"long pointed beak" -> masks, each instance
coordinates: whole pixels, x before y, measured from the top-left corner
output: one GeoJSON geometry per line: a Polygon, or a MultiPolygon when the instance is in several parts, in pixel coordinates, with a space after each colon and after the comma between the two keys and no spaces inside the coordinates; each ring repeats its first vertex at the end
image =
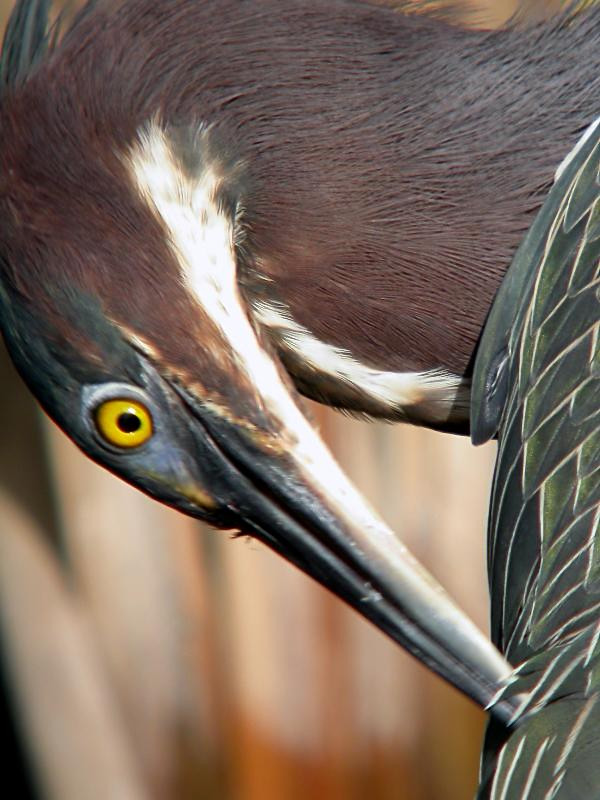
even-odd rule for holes
{"type": "Polygon", "coordinates": [[[315,430],[306,422],[299,440],[297,424],[293,446],[267,449],[234,422],[199,405],[198,400],[177,387],[196,421],[194,434],[204,461],[210,448],[211,492],[221,509],[226,508],[232,525],[257,538],[339,596],[443,678],[505,722],[511,718],[513,709],[506,700],[492,706],[494,696],[512,668],[494,647],[457,606],[368,505],[341,470],[315,430]]]}
{"type": "MultiPolygon", "coordinates": [[[[209,497],[210,503],[198,503],[196,514],[222,527],[235,527],[254,535],[344,599],[431,668],[484,707],[492,703],[502,681],[512,670],[491,644],[407,551],[350,483],[299,408],[291,384],[252,323],[249,309],[240,293],[235,226],[217,201],[223,180],[223,165],[205,161],[194,171],[195,158],[181,164],[181,140],[153,123],[140,136],[128,157],[135,186],[168,231],[191,312],[190,341],[196,341],[200,355],[192,368],[188,352],[182,369],[172,369],[178,358],[167,358],[169,382],[187,406],[186,423],[193,438],[194,463],[186,467],[192,484],[198,485],[197,497],[209,497]]],[[[209,131],[192,136],[194,154],[201,149],[210,154],[209,131]]],[[[494,713],[508,720],[512,711],[505,701],[494,706],[494,713]]],[[[184,498],[178,507],[193,513],[193,488],[184,498]]]]}

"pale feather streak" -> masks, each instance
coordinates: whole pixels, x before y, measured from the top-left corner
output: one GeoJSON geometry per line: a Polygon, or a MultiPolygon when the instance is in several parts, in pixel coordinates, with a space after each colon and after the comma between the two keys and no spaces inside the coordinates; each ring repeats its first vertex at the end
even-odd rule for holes
{"type": "MultiPolygon", "coordinates": [[[[345,475],[319,436],[302,413],[285,383],[276,362],[260,344],[248,317],[238,289],[233,224],[215,203],[215,191],[219,175],[206,164],[200,174],[190,177],[180,166],[170,144],[167,132],[155,120],[143,129],[127,157],[131,175],[138,192],[164,225],[180,268],[182,281],[202,310],[220,331],[223,344],[241,372],[245,374],[255,394],[253,401],[264,404],[278,424],[273,432],[283,442],[301,472],[326,495],[332,507],[342,519],[352,520],[353,525],[370,531],[370,546],[389,560],[400,573],[410,571],[429,580],[418,563],[369,506],[345,475]]],[[[469,635],[475,635],[469,622],[458,613],[455,623],[461,630],[466,627],[469,635]]],[[[449,612],[454,623],[455,609],[449,612]]]]}
{"type": "Polygon", "coordinates": [[[316,372],[331,376],[341,382],[347,382],[384,408],[394,412],[411,408],[415,417],[425,420],[442,422],[451,419],[467,419],[469,404],[469,382],[465,379],[440,369],[421,372],[398,372],[375,369],[360,362],[349,350],[334,346],[318,339],[309,330],[293,319],[284,304],[260,301],[252,303],[252,314],[259,324],[269,329],[279,346],[290,351],[316,372]]]}

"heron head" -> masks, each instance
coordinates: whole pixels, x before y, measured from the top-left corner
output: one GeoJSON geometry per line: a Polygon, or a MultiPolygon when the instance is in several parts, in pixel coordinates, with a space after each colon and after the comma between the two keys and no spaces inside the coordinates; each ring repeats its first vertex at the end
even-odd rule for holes
{"type": "MultiPolygon", "coordinates": [[[[156,499],[219,527],[255,536],[337,593],[416,655],[484,704],[490,700],[506,667],[502,659],[411,556],[350,483],[304,413],[294,387],[244,296],[246,205],[249,181],[246,165],[222,130],[199,119],[165,120],[159,111],[104,118],[79,105],[74,89],[56,78],[61,64],[50,59],[24,80],[9,81],[0,112],[0,318],[5,341],[17,367],[46,411],[87,455],[156,499]]],[[[30,6],[43,15],[45,3],[30,6]]]]}

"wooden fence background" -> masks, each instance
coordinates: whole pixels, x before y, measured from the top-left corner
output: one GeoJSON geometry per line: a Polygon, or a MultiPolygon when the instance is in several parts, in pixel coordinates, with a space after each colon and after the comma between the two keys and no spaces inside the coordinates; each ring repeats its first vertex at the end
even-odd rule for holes
{"type": "MultiPolygon", "coordinates": [[[[214,532],[147,499],[83,458],[58,430],[40,414],[1,349],[0,366],[2,432],[0,438],[0,616],[4,693],[1,717],[26,748],[21,787],[13,797],[26,797],[34,785],[43,800],[196,800],[320,800],[456,800],[473,796],[484,715],[426,671],[340,602],[258,544],[214,532]]],[[[392,527],[484,629],[487,621],[484,556],[486,510],[494,448],[473,449],[466,440],[400,426],[368,425],[312,405],[315,421],[346,469],[392,527]]],[[[499,18],[506,14],[507,4],[491,3],[499,18]]],[[[0,1],[1,25],[12,3],[0,1]]]]}

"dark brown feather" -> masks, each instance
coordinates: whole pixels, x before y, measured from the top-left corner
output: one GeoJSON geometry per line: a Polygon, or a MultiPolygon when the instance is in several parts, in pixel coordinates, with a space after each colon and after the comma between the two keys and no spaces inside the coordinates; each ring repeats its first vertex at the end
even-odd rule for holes
{"type": "Polygon", "coordinates": [[[60,45],[4,103],[1,119],[0,237],[14,282],[27,294],[62,282],[99,295],[113,315],[124,318],[152,341],[173,340],[164,346],[183,359],[190,335],[181,322],[187,309],[157,223],[126,186],[121,158],[143,122],[159,112],[166,122],[213,124],[215,140],[245,167],[239,190],[245,236],[239,279],[248,297],[267,296],[283,301],[297,320],[323,341],[348,349],[364,363],[387,370],[418,370],[441,367],[459,375],[466,372],[493,294],[563,155],[597,112],[600,92],[600,12],[592,9],[571,24],[542,23],[528,30],[466,31],[440,21],[356,2],[280,0],[128,0],[102,0],[70,28],[60,45]],[[170,306],[171,319],[157,318],[157,297],[170,306]]]}

